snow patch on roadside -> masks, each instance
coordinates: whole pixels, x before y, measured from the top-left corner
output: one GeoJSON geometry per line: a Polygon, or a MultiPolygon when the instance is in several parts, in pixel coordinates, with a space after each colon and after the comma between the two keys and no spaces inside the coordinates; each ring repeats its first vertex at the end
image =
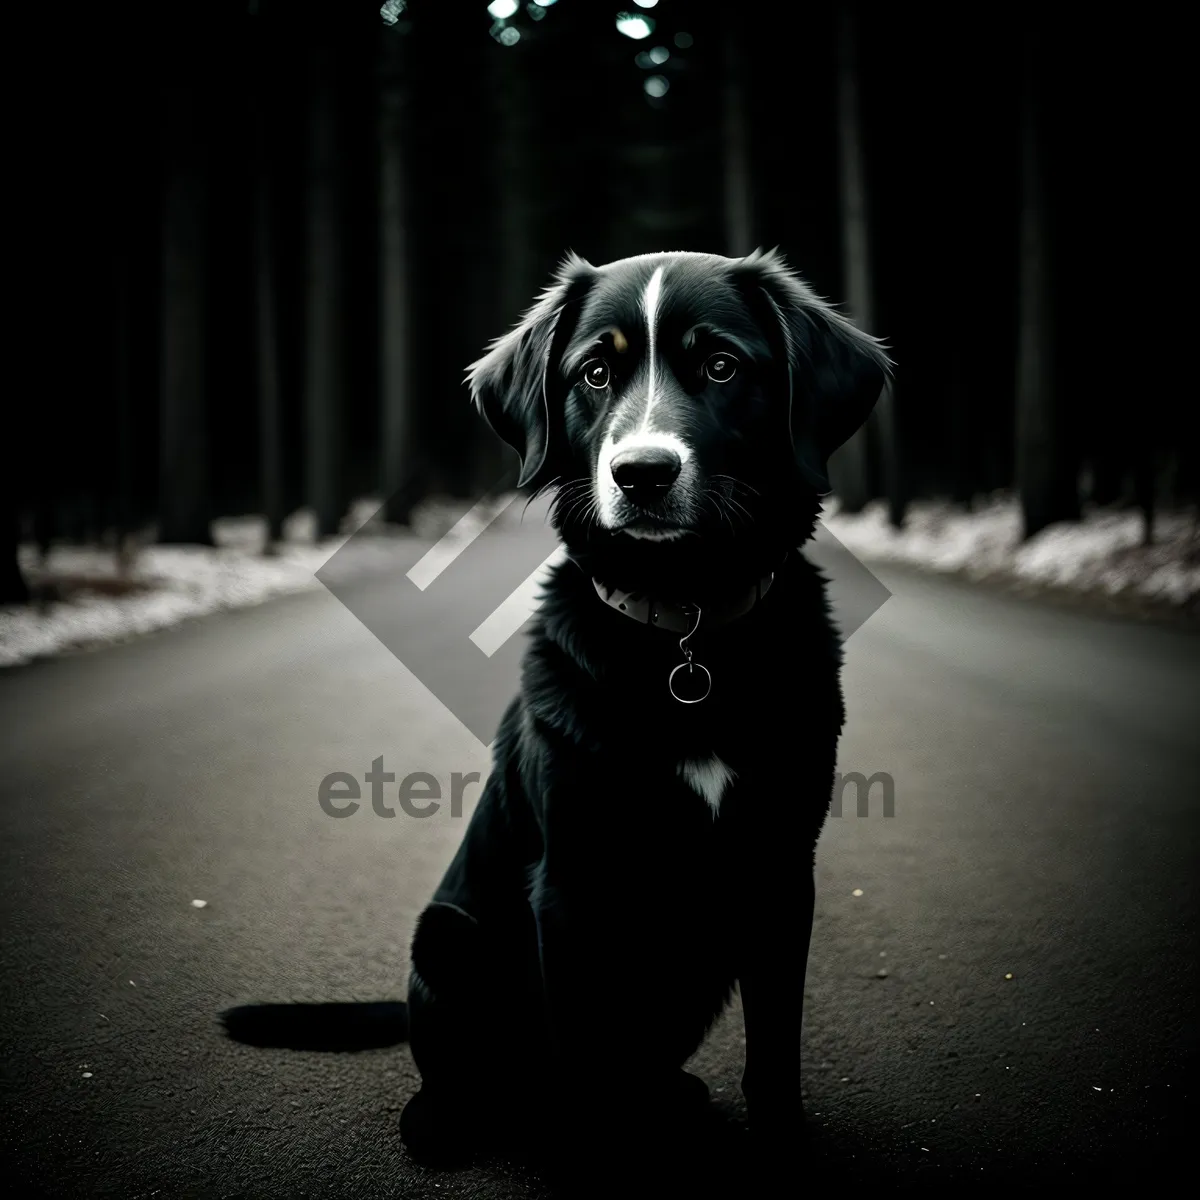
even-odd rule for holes
{"type": "Polygon", "coordinates": [[[850,552],[865,560],[898,562],[942,572],[960,573],[972,579],[1001,578],[1111,596],[1126,596],[1183,607],[1200,602],[1200,525],[1192,513],[1161,513],[1155,520],[1155,543],[1142,546],[1142,519],[1137,512],[1096,509],[1085,513],[1081,523],[1056,523],[1022,544],[1020,507],[1014,498],[1001,495],[970,512],[944,501],[917,501],[910,506],[903,529],[895,530],[888,524],[885,504],[876,501],[858,514],[842,514],[836,501],[829,502],[821,519],[850,552]]]}
{"type": "MultiPolygon", "coordinates": [[[[355,505],[338,538],[315,541],[313,514],[302,510],[286,522],[284,542],[269,556],[262,553],[266,532],[265,520],[256,516],[224,518],[213,523],[215,547],[147,545],[140,549],[127,573],[119,573],[112,549],[64,545],[54,546],[43,564],[34,546],[20,547],[21,567],[32,587],[41,590],[71,580],[70,594],[64,599],[0,607],[0,666],[11,666],[67,651],[123,641],[217,611],[255,606],[277,596],[321,588],[316,572],[340,549],[335,570],[340,577],[385,571],[412,557],[412,541],[438,540],[472,508],[468,502],[431,501],[418,508],[409,529],[385,526],[377,518],[381,501],[369,499],[355,505]]],[[[501,521],[520,518],[518,507],[500,517],[501,521]]]]}

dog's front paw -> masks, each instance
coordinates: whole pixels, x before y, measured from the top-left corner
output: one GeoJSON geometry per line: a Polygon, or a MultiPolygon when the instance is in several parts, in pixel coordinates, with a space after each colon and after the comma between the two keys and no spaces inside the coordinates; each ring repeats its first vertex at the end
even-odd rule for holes
{"type": "Polygon", "coordinates": [[[761,1160],[776,1160],[781,1157],[794,1156],[806,1134],[805,1116],[799,1080],[770,1080],[758,1086],[743,1081],[751,1139],[757,1157],[761,1160]]]}
{"type": "Polygon", "coordinates": [[[751,1173],[764,1183],[772,1180],[783,1181],[795,1178],[803,1160],[806,1132],[803,1105],[798,1099],[767,1105],[748,1106],[751,1161],[750,1165],[751,1173]]]}
{"type": "Polygon", "coordinates": [[[763,1144],[792,1143],[804,1136],[806,1131],[805,1114],[802,1104],[798,1102],[765,1108],[761,1105],[748,1107],[750,1130],[755,1139],[763,1144]]]}
{"type": "Polygon", "coordinates": [[[423,1165],[438,1167],[454,1167],[466,1165],[479,1151],[478,1121],[460,1105],[427,1087],[422,1087],[404,1106],[400,1119],[400,1137],[412,1158],[423,1165]]]}
{"type": "Polygon", "coordinates": [[[711,1098],[707,1084],[700,1078],[680,1068],[669,1074],[644,1077],[636,1089],[636,1103],[634,1107],[650,1126],[691,1122],[706,1111],[711,1098]]]}
{"type": "Polygon", "coordinates": [[[685,1112],[703,1111],[708,1105],[711,1099],[708,1086],[701,1078],[681,1069],[673,1081],[673,1089],[678,1107],[685,1112]]]}

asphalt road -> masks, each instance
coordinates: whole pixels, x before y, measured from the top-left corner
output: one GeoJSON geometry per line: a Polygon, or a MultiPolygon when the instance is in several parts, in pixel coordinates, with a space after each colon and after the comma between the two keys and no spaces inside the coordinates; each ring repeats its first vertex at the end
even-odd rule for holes
{"type": "MultiPolygon", "coordinates": [[[[216,1016],[231,1004],[402,998],[411,928],[464,826],[446,804],[429,818],[327,817],[318,804],[319,780],[334,770],[361,776],[381,754],[387,771],[433,773],[449,795],[451,774],[487,769],[484,749],[340,603],[323,591],[200,621],[114,648],[10,670],[0,675],[3,1146],[6,1182],[45,1195],[248,1197],[536,1197],[547,1189],[530,1170],[496,1163],[452,1175],[414,1167],[397,1139],[398,1112],[418,1081],[406,1046],[344,1054],[255,1049],[226,1039],[216,1016]]],[[[1194,1102],[1200,638],[1174,630],[1112,621],[880,567],[894,597],[849,641],[843,770],[894,777],[895,814],[858,817],[852,795],[822,837],[805,1023],[806,1089],[812,1132],[777,1195],[797,1194],[818,1177],[837,1186],[1151,1182],[1188,1154],[1194,1102]]],[[[734,1143],[742,1122],[740,1014],[731,1011],[695,1059],[734,1143]]],[[[356,600],[388,621],[396,644],[439,636],[393,607],[399,575],[361,582],[356,600]]],[[[508,675],[480,682],[502,697],[513,684],[508,675]]],[[[704,1153],[735,1153],[716,1139],[704,1153]]]]}

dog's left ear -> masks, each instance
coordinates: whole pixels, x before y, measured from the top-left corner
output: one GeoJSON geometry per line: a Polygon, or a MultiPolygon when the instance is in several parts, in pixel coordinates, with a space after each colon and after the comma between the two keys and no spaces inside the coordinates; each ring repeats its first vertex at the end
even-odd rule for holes
{"type": "Polygon", "coordinates": [[[595,267],[573,253],[564,260],[553,281],[513,330],[492,342],[486,354],[467,369],[467,380],[473,401],[494,432],[517,451],[522,463],[517,487],[529,485],[540,475],[547,462],[552,422],[550,391],[561,356],[574,328],[582,301],[598,275],[595,267]]]}
{"type": "Polygon", "coordinates": [[[795,457],[805,477],[820,495],[829,493],[828,463],[830,456],[866,422],[893,368],[882,342],[859,329],[811,289],[784,261],[777,251],[758,250],[735,264],[735,280],[745,291],[752,306],[779,335],[774,339],[786,362],[790,397],[789,421],[795,457]]]}

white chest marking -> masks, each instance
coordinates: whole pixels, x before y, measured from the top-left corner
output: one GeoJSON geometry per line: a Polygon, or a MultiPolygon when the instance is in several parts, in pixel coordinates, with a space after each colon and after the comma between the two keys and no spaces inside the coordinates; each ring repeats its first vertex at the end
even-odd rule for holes
{"type": "Polygon", "coordinates": [[[736,773],[717,757],[713,756],[705,760],[687,760],[680,762],[677,769],[678,773],[693,790],[707,802],[715,817],[718,813],[724,791],[735,777],[736,773]]]}

